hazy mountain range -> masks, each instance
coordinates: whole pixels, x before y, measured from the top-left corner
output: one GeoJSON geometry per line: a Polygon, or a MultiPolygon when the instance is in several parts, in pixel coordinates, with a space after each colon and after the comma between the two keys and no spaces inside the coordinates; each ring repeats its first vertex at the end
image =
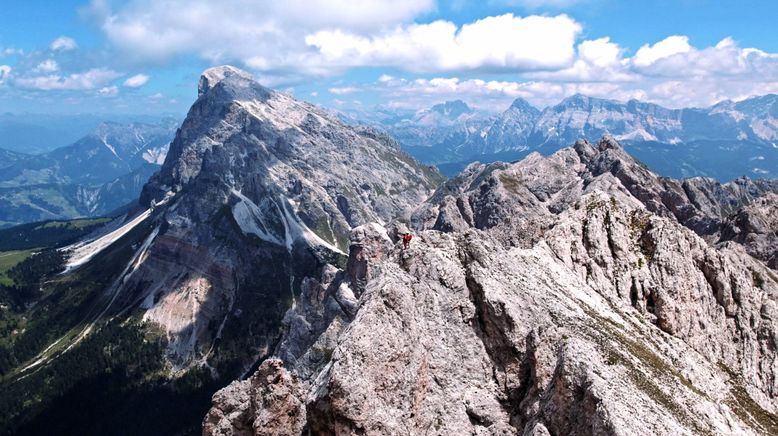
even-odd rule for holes
{"type": "Polygon", "coordinates": [[[0,226],[50,219],[62,219],[105,214],[119,207],[136,200],[142,186],[164,161],[168,145],[179,123],[171,118],[154,123],[123,123],[105,122],[100,124],[90,133],[72,144],[41,154],[27,154],[0,149],[0,226]]]}
{"type": "Polygon", "coordinates": [[[594,140],[604,135],[610,135],[624,144],[630,152],[660,174],[675,177],[708,176],[724,181],[741,176],[758,177],[778,177],[778,95],[772,94],[736,102],[724,101],[708,108],[668,109],[655,104],[632,100],[625,103],[585,96],[578,94],[565,99],[556,105],[539,110],[520,98],[500,114],[489,114],[474,110],[462,101],[451,101],[417,112],[383,109],[371,114],[351,114],[352,118],[384,129],[394,136],[408,152],[427,163],[438,165],[445,174],[454,175],[472,161],[516,160],[535,150],[548,154],[581,138],[594,140]]]}
{"type": "MultiPolygon", "coordinates": [[[[101,114],[48,114],[14,113],[0,113],[0,149],[15,151],[27,154],[41,154],[72,144],[95,130],[106,120],[106,116],[101,114]]],[[[161,116],[137,114],[115,114],[110,116],[111,121],[120,124],[143,123],[153,124],[159,122],[161,116]]]]}

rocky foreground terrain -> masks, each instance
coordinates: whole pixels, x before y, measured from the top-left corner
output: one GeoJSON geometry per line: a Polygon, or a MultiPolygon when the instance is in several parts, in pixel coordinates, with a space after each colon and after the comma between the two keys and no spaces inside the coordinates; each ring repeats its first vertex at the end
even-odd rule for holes
{"type": "Polygon", "coordinates": [[[775,269],[775,183],[742,179],[722,185],[708,179],[673,180],[658,177],[628,155],[616,141],[606,137],[597,144],[581,141],[546,158],[536,153],[516,164],[473,164],[409,214],[385,225],[370,223],[351,229],[348,261],[343,269],[329,264],[319,276],[303,279],[298,303],[285,314],[283,338],[254,374],[219,391],[203,424],[205,435],[249,434],[268,435],[321,434],[512,434],[535,435],[582,434],[778,434],[778,392],[776,343],[778,329],[778,273],[775,269]],[[410,227],[416,236],[408,250],[401,249],[396,237],[410,227]]]}

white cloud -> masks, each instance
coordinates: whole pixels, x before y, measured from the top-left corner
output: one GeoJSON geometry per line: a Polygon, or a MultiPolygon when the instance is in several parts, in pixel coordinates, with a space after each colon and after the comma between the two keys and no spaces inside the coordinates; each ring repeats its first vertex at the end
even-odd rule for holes
{"type": "Polygon", "coordinates": [[[10,66],[6,65],[0,65],[0,85],[3,85],[6,81],[10,75],[12,69],[10,66]]]}
{"type": "Polygon", "coordinates": [[[142,87],[144,85],[150,80],[150,76],[143,74],[137,74],[125,80],[123,84],[125,87],[136,88],[142,87]]]}
{"type": "Polygon", "coordinates": [[[328,89],[329,92],[336,95],[343,95],[351,93],[358,91],[358,89],[354,87],[333,87],[328,89]]]}
{"type": "Polygon", "coordinates": [[[394,79],[395,78],[390,75],[386,74],[382,74],[379,78],[379,82],[385,83],[394,80],[394,79]]]}
{"type": "Polygon", "coordinates": [[[212,63],[235,62],[250,67],[261,76],[314,75],[335,75],[350,67],[386,65],[413,71],[502,70],[530,70],[562,67],[571,62],[575,54],[575,40],[582,27],[567,15],[518,17],[511,14],[483,18],[461,26],[441,20],[423,24],[412,23],[415,17],[435,9],[436,0],[291,0],[286,2],[237,0],[227,2],[211,0],[135,0],[116,6],[104,0],[92,0],[91,9],[107,39],[131,60],[167,62],[171,57],[194,54],[212,63]]]}
{"type": "Polygon", "coordinates": [[[5,47],[0,49],[0,56],[5,57],[24,55],[24,51],[21,49],[10,47],[5,47]]]}
{"type": "Polygon", "coordinates": [[[55,60],[51,59],[46,59],[38,64],[33,70],[33,72],[38,73],[50,73],[55,72],[59,70],[59,66],[55,60]]]}
{"type": "Polygon", "coordinates": [[[116,96],[119,94],[119,90],[117,86],[113,85],[113,86],[104,87],[98,90],[98,94],[102,96],[111,97],[116,96]]]}
{"type": "Polygon", "coordinates": [[[61,36],[52,41],[49,48],[53,51],[67,51],[76,49],[78,47],[76,41],[69,37],[65,36],[61,36]]]}
{"type": "Polygon", "coordinates": [[[726,80],[737,79],[742,80],[748,78],[758,82],[769,80],[778,80],[778,54],[771,54],[755,48],[741,48],[730,38],[725,38],[715,46],[702,49],[691,47],[685,51],[680,51],[671,55],[660,57],[651,62],[636,62],[637,54],[632,60],[636,70],[645,75],[655,76],[682,77],[718,76],[726,80]]]}
{"type": "Polygon", "coordinates": [[[388,85],[379,83],[377,90],[393,101],[395,106],[417,109],[427,107],[432,103],[453,99],[463,99],[474,106],[497,111],[504,110],[514,98],[521,97],[541,108],[558,102],[568,96],[579,93],[596,97],[620,100],[628,100],[633,98],[644,99],[647,95],[640,89],[623,89],[620,84],[603,82],[595,83],[572,83],[541,81],[530,81],[522,82],[473,79],[445,78],[440,77],[431,79],[400,80],[388,85]]]}
{"type": "Polygon", "coordinates": [[[584,41],[578,45],[578,53],[579,59],[597,67],[607,67],[619,64],[620,58],[623,50],[616,44],[610,41],[609,37],[604,37],[594,40],[588,40],[584,41]]]}
{"type": "Polygon", "coordinates": [[[492,2],[517,7],[522,7],[530,9],[547,8],[557,8],[557,9],[569,7],[578,4],[583,3],[587,0],[498,0],[492,2]]]}
{"type": "Polygon", "coordinates": [[[306,71],[315,72],[317,66],[310,63],[311,50],[305,45],[305,35],[324,29],[342,28],[358,32],[368,32],[411,20],[419,14],[434,10],[435,0],[363,0],[356,2],[349,0],[234,0],[228,1],[206,0],[171,0],[163,2],[152,0],[130,0],[115,8],[107,0],[91,0],[91,11],[108,40],[130,57],[144,61],[166,61],[178,55],[195,54],[211,62],[241,62],[260,71],[272,71],[305,67],[306,71]]]}
{"type": "Polygon", "coordinates": [[[560,69],[528,73],[524,75],[529,80],[547,80],[581,82],[590,81],[594,82],[613,81],[617,82],[634,80],[637,76],[624,66],[627,61],[623,58],[624,50],[607,37],[594,40],[585,40],[578,45],[576,59],[569,67],[560,69]]]}
{"type": "Polygon", "coordinates": [[[645,67],[655,63],[659,60],[664,59],[677,54],[690,52],[692,48],[689,43],[688,36],[675,35],[666,38],[652,45],[644,45],[633,55],[632,62],[639,67],[645,67]]]}
{"type": "Polygon", "coordinates": [[[326,64],[355,67],[360,66],[388,66],[415,71],[507,70],[516,71],[560,68],[569,65],[574,59],[576,38],[582,27],[566,15],[551,17],[536,16],[518,17],[510,13],[501,16],[487,17],[459,27],[452,23],[441,20],[426,24],[416,24],[401,26],[374,36],[363,36],[338,30],[324,30],[306,37],[306,43],[316,48],[326,64]]]}
{"type": "Polygon", "coordinates": [[[95,68],[84,72],[65,75],[52,74],[46,75],[26,77],[18,77],[13,80],[14,85],[20,88],[39,90],[92,90],[103,86],[109,82],[121,76],[121,74],[112,70],[104,68],[95,68]]]}

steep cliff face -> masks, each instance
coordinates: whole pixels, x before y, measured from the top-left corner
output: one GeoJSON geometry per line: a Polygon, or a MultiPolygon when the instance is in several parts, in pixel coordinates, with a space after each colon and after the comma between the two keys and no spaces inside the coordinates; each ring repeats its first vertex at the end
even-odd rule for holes
{"type": "Polygon", "coordinates": [[[768,194],[752,202],[747,206],[739,210],[727,219],[721,232],[721,242],[734,241],[743,245],[749,254],[765,262],[771,269],[778,270],[778,194],[768,194]]]}
{"type": "Polygon", "coordinates": [[[265,361],[255,375],[218,393],[204,422],[204,434],[436,434],[772,434],[778,431],[778,383],[775,378],[778,293],[776,275],[735,242],[713,245],[690,229],[709,236],[707,221],[718,234],[722,218],[692,204],[680,183],[654,176],[626,155],[616,142],[605,139],[595,146],[582,141],[547,158],[536,155],[516,164],[474,165],[442,187],[414,212],[408,224],[417,231],[409,250],[387,246],[385,233],[376,224],[355,229],[347,270],[326,272],[306,289],[304,302],[286,314],[286,332],[272,359],[265,361]]]}
{"type": "Polygon", "coordinates": [[[254,360],[267,354],[277,340],[284,311],[294,306],[309,276],[317,276],[330,265],[345,264],[350,229],[369,222],[386,222],[427,198],[440,178],[437,173],[406,156],[389,137],[367,128],[349,128],[316,107],[261,86],[246,73],[230,66],[208,69],[200,79],[199,96],[176,135],[161,171],[145,186],[140,203],[149,209],[141,220],[148,230],[135,244],[136,254],[112,291],[116,297],[108,314],[141,306],[144,319],[160,327],[167,339],[167,355],[176,370],[204,363],[220,373],[234,373],[236,367],[246,370],[254,360]]]}

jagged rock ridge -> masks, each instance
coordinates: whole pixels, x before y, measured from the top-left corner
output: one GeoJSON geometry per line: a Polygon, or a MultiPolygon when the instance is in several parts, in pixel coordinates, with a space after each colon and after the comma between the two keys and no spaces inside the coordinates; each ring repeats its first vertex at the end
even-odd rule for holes
{"type": "MultiPolygon", "coordinates": [[[[376,224],[355,229],[349,265],[345,271],[329,270],[305,286],[300,304],[286,315],[287,332],[276,350],[255,375],[221,390],[204,422],[204,434],[613,434],[772,434],[778,431],[775,339],[778,281],[775,273],[733,241],[715,244],[724,219],[719,213],[741,190],[717,187],[729,194],[710,209],[690,202],[679,182],[657,178],[629,157],[614,140],[607,139],[594,146],[582,141],[547,158],[537,155],[515,164],[476,165],[443,186],[414,213],[409,223],[418,232],[410,250],[386,246],[387,234],[376,224]],[[689,228],[709,236],[710,244],[689,228]]],[[[394,223],[388,233],[394,234],[406,224],[394,223]]],[[[760,208],[759,199],[748,207],[760,208]]]]}

